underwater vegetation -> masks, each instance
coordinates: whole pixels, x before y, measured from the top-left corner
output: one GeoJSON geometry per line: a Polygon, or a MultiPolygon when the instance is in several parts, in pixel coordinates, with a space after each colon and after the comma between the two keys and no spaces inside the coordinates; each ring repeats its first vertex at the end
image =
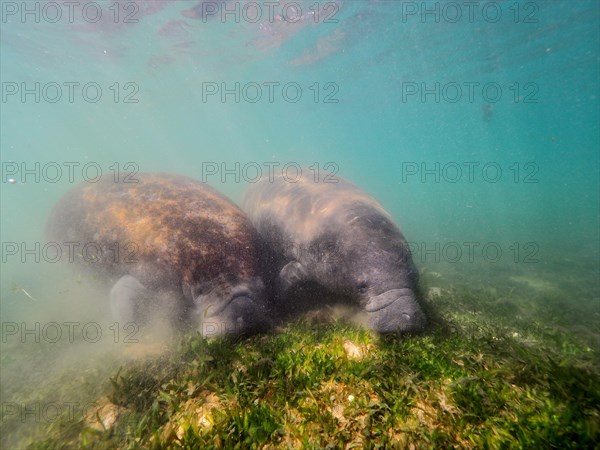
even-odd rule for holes
{"type": "Polygon", "coordinates": [[[75,376],[66,373],[51,385],[38,387],[37,397],[59,395],[61,391],[95,396],[97,407],[80,417],[62,417],[33,434],[25,434],[14,417],[3,417],[2,432],[3,448],[25,447],[30,449],[245,448],[594,448],[600,440],[600,351],[596,284],[583,287],[576,280],[561,282],[561,290],[540,289],[534,277],[480,278],[478,283],[448,283],[440,273],[424,271],[421,286],[431,324],[426,332],[416,336],[378,335],[353,325],[333,307],[307,314],[275,332],[235,341],[191,335],[179,336],[168,343],[166,351],[121,361],[119,369],[94,370],[75,376]],[[578,286],[566,312],[563,290],[578,286]]]}

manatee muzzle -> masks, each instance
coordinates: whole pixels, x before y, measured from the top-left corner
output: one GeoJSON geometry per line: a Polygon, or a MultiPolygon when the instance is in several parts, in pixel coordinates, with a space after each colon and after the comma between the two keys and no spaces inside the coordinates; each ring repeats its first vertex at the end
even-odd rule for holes
{"type": "Polygon", "coordinates": [[[206,337],[229,334],[230,335],[248,334],[263,331],[269,328],[270,324],[265,306],[260,302],[255,300],[250,290],[244,287],[239,287],[234,289],[226,299],[218,302],[214,302],[203,308],[201,312],[202,334],[206,337]]]}
{"type": "Polygon", "coordinates": [[[381,333],[398,332],[416,332],[420,331],[425,327],[426,321],[425,317],[416,299],[413,291],[408,288],[403,288],[399,289],[392,289],[376,296],[370,297],[365,307],[369,317],[369,323],[371,328],[381,333]]]}
{"type": "Polygon", "coordinates": [[[243,298],[249,301],[252,301],[253,296],[250,290],[244,286],[236,286],[225,299],[213,300],[209,297],[213,297],[212,293],[204,296],[200,296],[198,300],[202,310],[203,317],[208,317],[208,318],[220,315],[227,308],[237,299],[241,299],[243,298]]]}

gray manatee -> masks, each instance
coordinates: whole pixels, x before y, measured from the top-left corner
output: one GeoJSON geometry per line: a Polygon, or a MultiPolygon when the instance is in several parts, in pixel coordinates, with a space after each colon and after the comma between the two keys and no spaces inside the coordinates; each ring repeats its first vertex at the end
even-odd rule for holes
{"type": "Polygon", "coordinates": [[[96,274],[113,283],[110,293],[111,310],[116,319],[123,322],[136,322],[141,320],[144,311],[160,310],[172,314],[168,318],[200,328],[203,335],[244,334],[268,328],[269,322],[265,307],[264,284],[260,275],[260,243],[258,234],[245,214],[235,204],[207,185],[183,176],[145,173],[137,175],[137,182],[114,182],[112,177],[103,177],[98,183],[82,183],[65,194],[51,211],[46,227],[48,240],[69,244],[79,250],[91,245],[98,250],[95,260],[80,254],[79,260],[96,274]]]}
{"type": "Polygon", "coordinates": [[[289,180],[280,175],[262,178],[246,190],[241,206],[248,215],[262,238],[265,281],[272,293],[274,311],[292,310],[290,292],[301,283],[315,284],[365,312],[368,319],[368,327],[380,333],[421,331],[427,322],[415,294],[418,281],[418,272],[412,261],[407,242],[389,214],[376,200],[350,183],[332,175],[313,177],[313,172],[306,170],[298,180],[289,180]]]}

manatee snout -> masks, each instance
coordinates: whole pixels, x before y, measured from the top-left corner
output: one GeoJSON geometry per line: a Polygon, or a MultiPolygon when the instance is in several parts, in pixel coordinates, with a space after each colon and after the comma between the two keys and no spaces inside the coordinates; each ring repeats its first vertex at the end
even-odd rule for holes
{"type": "Polygon", "coordinates": [[[216,303],[207,303],[205,299],[198,299],[198,312],[200,316],[200,331],[204,337],[214,337],[228,335],[236,336],[253,334],[266,331],[272,326],[268,317],[268,313],[262,298],[262,291],[253,291],[243,288],[236,288],[229,296],[227,300],[216,303]]]}
{"type": "Polygon", "coordinates": [[[392,289],[378,295],[370,296],[365,308],[368,316],[369,326],[374,330],[381,333],[402,332],[408,332],[413,333],[422,331],[426,325],[426,318],[417,301],[413,290],[409,288],[404,288],[400,289],[392,289]]]}

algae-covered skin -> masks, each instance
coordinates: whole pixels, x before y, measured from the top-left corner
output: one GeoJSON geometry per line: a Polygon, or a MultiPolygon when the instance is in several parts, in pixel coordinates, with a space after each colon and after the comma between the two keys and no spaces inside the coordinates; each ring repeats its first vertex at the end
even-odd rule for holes
{"type": "Polygon", "coordinates": [[[291,180],[282,175],[262,179],[247,189],[242,205],[260,234],[266,249],[264,257],[266,280],[274,292],[275,309],[289,309],[290,298],[287,294],[292,286],[305,282],[314,283],[333,293],[342,295],[348,303],[357,306],[366,313],[368,327],[379,332],[411,332],[423,330],[426,321],[415,295],[418,277],[406,240],[390,215],[379,202],[349,182],[330,174],[318,176],[309,170],[302,172],[309,175],[291,180]]]}
{"type": "Polygon", "coordinates": [[[151,308],[166,297],[176,300],[169,308],[175,310],[177,316],[200,326],[204,335],[237,334],[265,328],[267,324],[259,259],[259,238],[250,221],[234,203],[204,183],[183,176],[147,173],[116,182],[112,177],[103,177],[99,182],[80,184],[64,195],[51,211],[46,228],[48,240],[61,244],[64,259],[76,260],[115,283],[111,290],[111,309],[118,320],[137,321],[142,308],[151,308]]]}

